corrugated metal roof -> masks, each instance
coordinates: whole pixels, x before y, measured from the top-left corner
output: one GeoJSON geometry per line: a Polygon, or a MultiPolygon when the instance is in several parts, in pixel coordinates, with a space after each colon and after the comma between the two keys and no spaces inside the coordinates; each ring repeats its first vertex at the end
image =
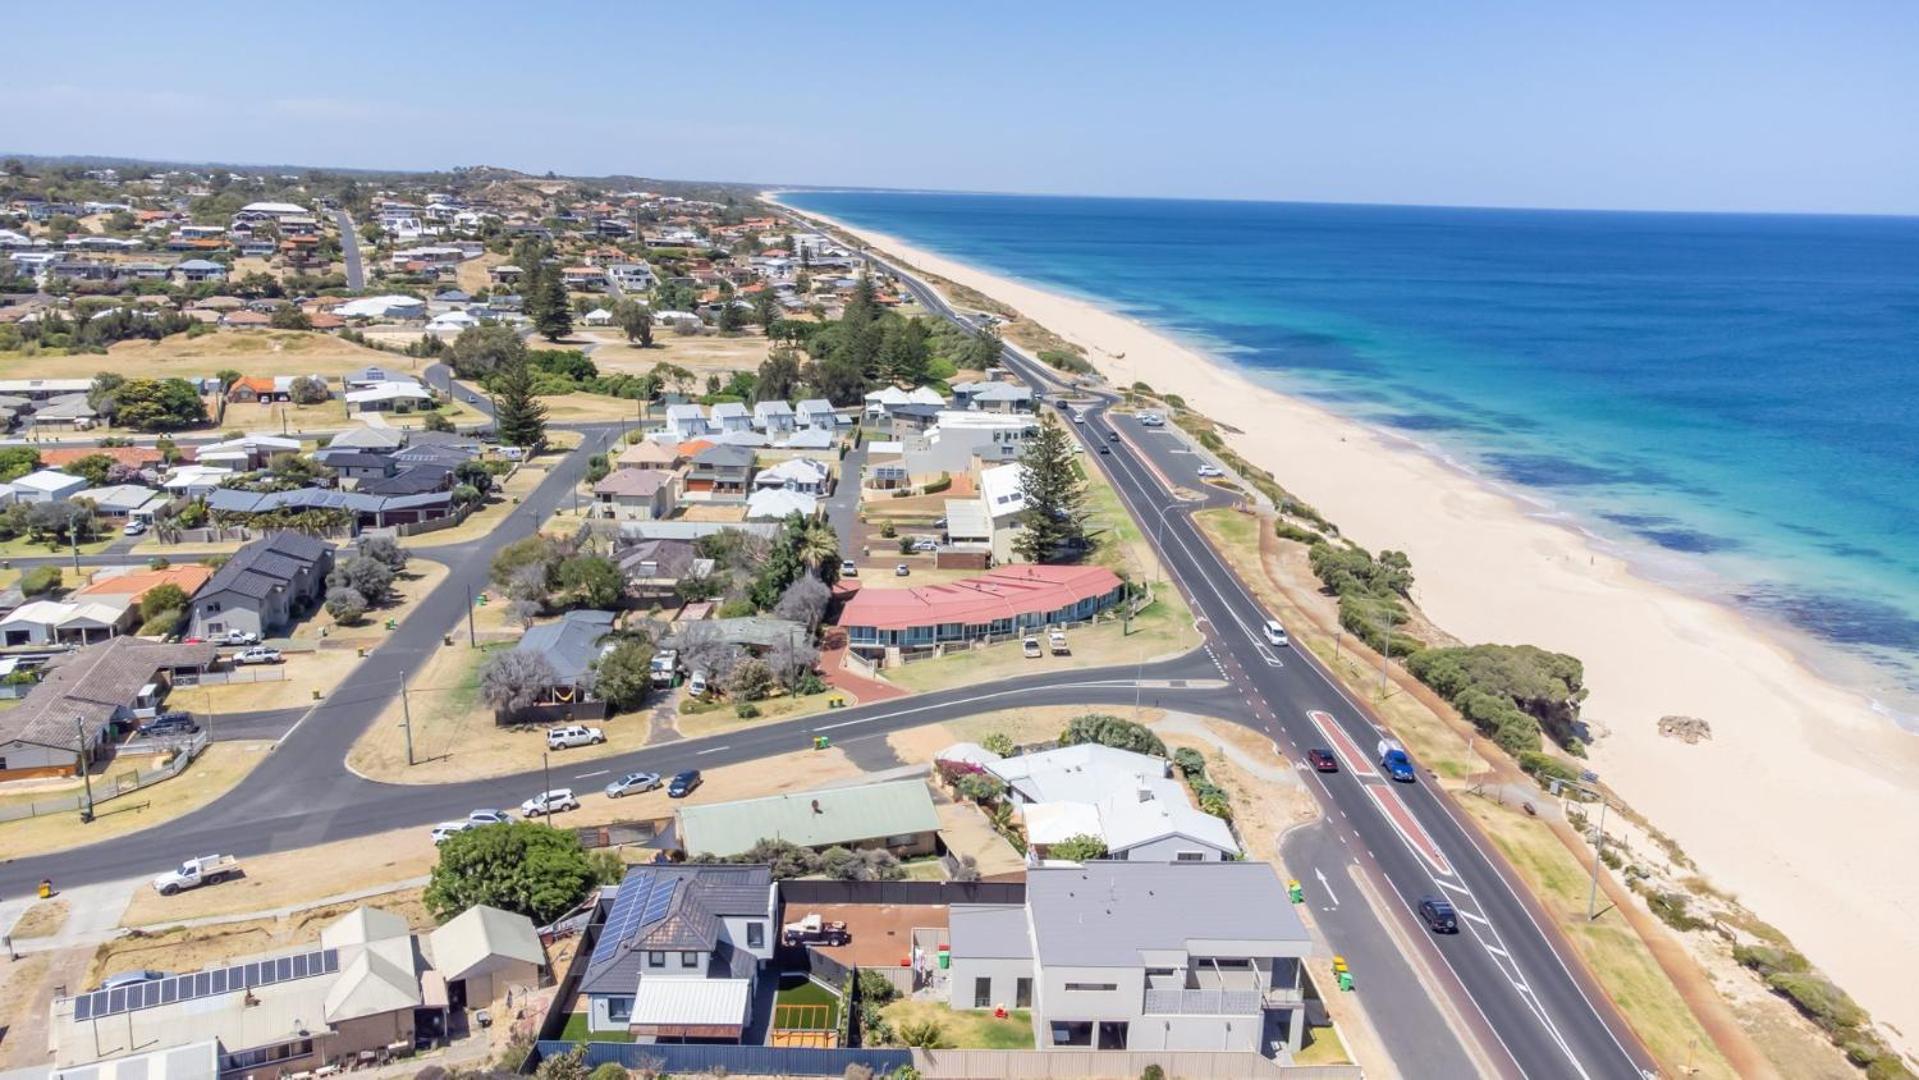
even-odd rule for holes
{"type": "Polygon", "coordinates": [[[681,808],[679,812],[682,842],[689,853],[735,854],[749,850],[761,839],[782,839],[805,847],[823,847],[938,830],[939,819],[926,785],[917,778],[681,808]]]}
{"type": "Polygon", "coordinates": [[[640,980],[633,1002],[630,1022],[635,1025],[744,1025],[747,1020],[752,985],[745,979],[717,979],[656,976],[640,980]]]}
{"type": "Polygon", "coordinates": [[[1288,901],[1274,867],[1263,863],[1235,862],[1150,863],[1102,860],[1075,867],[1044,867],[1028,870],[1027,897],[1040,963],[1073,967],[1137,967],[1142,951],[1185,951],[1193,941],[1261,942],[1279,951],[1309,948],[1308,934],[1288,901]]]}

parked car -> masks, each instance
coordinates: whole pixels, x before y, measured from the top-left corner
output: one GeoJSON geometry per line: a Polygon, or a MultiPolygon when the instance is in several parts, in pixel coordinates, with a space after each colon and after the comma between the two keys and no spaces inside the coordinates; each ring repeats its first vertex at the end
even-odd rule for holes
{"type": "Polygon", "coordinates": [[[705,671],[694,671],[688,682],[688,692],[691,696],[700,697],[706,694],[709,688],[705,671]]]}
{"type": "Polygon", "coordinates": [[[283,658],[279,650],[264,646],[254,646],[241,650],[232,657],[232,662],[237,665],[274,664],[282,662],[283,658]]]}
{"type": "Polygon", "coordinates": [[[912,548],[913,552],[926,553],[938,552],[939,547],[939,541],[931,537],[920,537],[913,540],[912,548]]]}
{"type": "Polygon", "coordinates": [[[905,563],[897,563],[894,573],[896,577],[904,577],[910,575],[910,567],[905,563]]]}
{"type": "Polygon", "coordinates": [[[437,846],[444,843],[453,836],[474,827],[474,823],[470,821],[452,821],[440,823],[434,826],[431,832],[433,843],[437,846]]]}
{"type": "Polygon", "coordinates": [[[688,795],[702,783],[703,779],[701,772],[696,769],[684,771],[675,775],[668,786],[667,793],[670,798],[682,798],[688,795]]]}
{"type": "Polygon", "coordinates": [[[509,824],[514,820],[508,812],[492,809],[478,809],[469,813],[467,820],[469,826],[481,826],[495,824],[509,824]]]}
{"type": "Polygon", "coordinates": [[[124,536],[133,537],[145,534],[148,530],[148,525],[145,521],[135,520],[129,522],[124,526],[122,531],[124,536]]]}
{"type": "Polygon", "coordinates": [[[142,733],[150,737],[175,736],[197,734],[200,729],[190,713],[179,711],[172,711],[161,714],[148,722],[142,729],[142,733]]]}
{"type": "Polygon", "coordinates": [[[1320,747],[1316,747],[1307,749],[1306,756],[1308,761],[1316,771],[1326,773],[1339,772],[1338,759],[1331,749],[1320,747]]]}
{"type": "Polygon", "coordinates": [[[177,869],[158,875],[151,884],[162,896],[171,896],[181,891],[240,877],[240,863],[235,857],[228,855],[207,855],[186,860],[177,869]]]}
{"type": "Polygon", "coordinates": [[[571,789],[561,788],[543,792],[523,802],[520,808],[523,815],[529,818],[540,816],[549,816],[555,813],[578,809],[580,805],[571,789]]]}
{"type": "Polygon", "coordinates": [[[1445,934],[1458,933],[1458,926],[1455,909],[1446,899],[1434,896],[1425,896],[1418,902],[1417,911],[1432,932],[1445,934]]]}
{"type": "Polygon", "coordinates": [[[1030,636],[1023,639],[1022,644],[1022,653],[1025,658],[1042,658],[1043,652],[1039,638],[1030,636]]]}
{"type": "Polygon", "coordinates": [[[1282,624],[1276,620],[1268,619],[1263,626],[1264,636],[1269,644],[1283,647],[1289,644],[1288,636],[1282,624]]]}
{"type": "Polygon", "coordinates": [[[1225,474],[1218,467],[1208,464],[1201,464],[1197,469],[1197,475],[1203,478],[1216,478],[1221,477],[1225,474]]]}
{"type": "Polygon", "coordinates": [[[97,987],[101,990],[111,990],[160,980],[168,977],[167,973],[152,969],[138,969],[124,972],[107,977],[97,987]]]}
{"type": "Polygon", "coordinates": [[[569,725],[549,729],[546,734],[548,749],[553,750],[599,744],[605,742],[605,736],[601,728],[578,725],[569,725]]]}
{"type": "Polygon", "coordinates": [[[659,774],[647,772],[634,772],[621,777],[605,786],[605,794],[610,798],[620,798],[630,794],[638,794],[658,789],[663,781],[659,774]]]}
{"type": "Polygon", "coordinates": [[[1056,628],[1050,631],[1048,637],[1049,650],[1054,656],[1070,655],[1070,649],[1065,632],[1056,628]]]}
{"type": "Polygon", "coordinates": [[[245,630],[234,628],[227,631],[222,635],[216,635],[212,640],[217,644],[236,646],[245,646],[256,645],[261,641],[258,634],[245,630]]]}
{"type": "Polygon", "coordinates": [[[841,562],[839,572],[841,577],[858,577],[858,568],[853,560],[848,559],[841,562]]]}

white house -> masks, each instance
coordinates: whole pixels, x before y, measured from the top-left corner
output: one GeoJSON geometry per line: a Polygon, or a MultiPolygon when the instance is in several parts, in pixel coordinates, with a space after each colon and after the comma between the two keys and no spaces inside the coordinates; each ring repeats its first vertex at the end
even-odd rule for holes
{"type": "Polygon", "coordinates": [[[1195,1050],[1260,1053],[1300,1047],[1304,1024],[1302,962],[1313,946],[1272,865],[1248,862],[1178,864],[1103,861],[1028,870],[1024,905],[952,905],[949,914],[949,1003],[954,1009],[1031,1008],[1035,1041],[1039,1050],[1195,1050]]]}
{"type": "Polygon", "coordinates": [[[985,511],[991,535],[990,543],[993,556],[999,563],[1013,560],[1012,544],[1020,528],[1020,516],[1026,508],[1022,466],[1017,462],[980,469],[979,477],[979,499],[985,511]]]}
{"type": "Polygon", "coordinates": [[[753,409],[753,427],[770,435],[792,432],[797,426],[796,416],[792,407],[782,400],[757,401],[753,409]]]}
{"type": "Polygon", "coordinates": [[[219,263],[202,259],[191,259],[182,261],[173,267],[173,274],[185,283],[195,283],[211,281],[224,281],[227,275],[227,268],[219,263]]]}
{"type": "Polygon", "coordinates": [[[666,428],[678,438],[683,440],[701,437],[707,434],[709,429],[704,408],[697,404],[684,404],[668,405],[666,415],[666,428]]]}
{"type": "Polygon", "coordinates": [[[360,412],[396,411],[401,412],[410,411],[432,400],[432,394],[418,383],[407,381],[384,382],[368,388],[349,391],[344,397],[351,411],[360,412]]]}
{"type": "Polygon", "coordinates": [[[391,319],[404,320],[425,318],[426,312],[426,302],[416,297],[397,294],[391,294],[350,300],[333,308],[332,313],[341,318],[391,319]]]}
{"type": "Polygon", "coordinates": [[[751,521],[770,521],[783,520],[795,513],[810,519],[818,510],[818,499],[815,495],[779,488],[756,489],[747,499],[746,520],[751,521]]]}
{"type": "Polygon", "coordinates": [[[730,433],[751,431],[755,428],[752,415],[743,403],[736,402],[721,402],[712,406],[712,428],[721,433],[730,433]]]}
{"type": "Polygon", "coordinates": [[[816,496],[824,496],[830,493],[831,469],[829,465],[816,459],[800,457],[788,459],[767,467],[755,475],[754,487],[764,490],[776,489],[800,492],[816,496]]]}
{"type": "Polygon", "coordinates": [[[218,488],[221,482],[234,474],[231,469],[194,464],[177,467],[162,482],[161,486],[176,497],[199,498],[218,488]]]}
{"type": "Polygon", "coordinates": [[[27,503],[56,502],[64,501],[84,490],[88,485],[85,479],[52,469],[43,469],[11,481],[13,492],[13,501],[27,503]]]}
{"type": "Polygon", "coordinates": [[[839,416],[832,404],[824,399],[806,399],[799,402],[796,408],[797,420],[801,428],[835,430],[839,425],[839,416]]]}
{"type": "Polygon", "coordinates": [[[581,321],[584,325],[598,327],[611,326],[615,320],[612,312],[604,308],[596,308],[584,316],[581,321]]]}

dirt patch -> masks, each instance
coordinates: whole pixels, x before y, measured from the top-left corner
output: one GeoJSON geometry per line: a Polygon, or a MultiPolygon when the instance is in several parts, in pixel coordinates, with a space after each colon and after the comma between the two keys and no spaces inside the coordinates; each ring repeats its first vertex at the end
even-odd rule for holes
{"type": "Polygon", "coordinates": [[[845,922],[853,940],[842,946],[811,946],[843,964],[882,967],[902,966],[910,955],[913,929],[936,929],[945,941],[949,909],[944,905],[865,904],[827,904],[786,907],[783,920],[791,923],[816,912],[823,920],[845,922]]]}
{"type": "Polygon", "coordinates": [[[1712,737],[1710,724],[1705,720],[1694,717],[1678,715],[1668,715],[1660,718],[1657,723],[1657,733],[1665,737],[1677,739],[1689,745],[1695,745],[1702,741],[1710,741],[1712,737]]]}
{"type": "Polygon", "coordinates": [[[92,824],[80,824],[77,813],[52,814],[0,824],[0,851],[16,857],[75,847],[162,824],[204,806],[228,792],[258,765],[273,744],[265,741],[234,741],[213,744],[183,773],[98,805],[96,817],[92,824]]]}
{"type": "Polygon", "coordinates": [[[289,948],[316,940],[322,928],[363,905],[400,915],[416,930],[431,929],[435,924],[421,900],[422,890],[415,888],[367,899],[318,906],[282,916],[196,927],[175,927],[154,932],[136,931],[98,946],[88,970],[88,985],[120,972],[144,968],[178,972],[193,971],[248,956],[289,948]]]}
{"type": "Polygon", "coordinates": [[[61,930],[70,914],[70,906],[65,899],[52,899],[37,902],[27,909],[15,923],[10,932],[13,939],[17,941],[53,936],[61,930]]]}

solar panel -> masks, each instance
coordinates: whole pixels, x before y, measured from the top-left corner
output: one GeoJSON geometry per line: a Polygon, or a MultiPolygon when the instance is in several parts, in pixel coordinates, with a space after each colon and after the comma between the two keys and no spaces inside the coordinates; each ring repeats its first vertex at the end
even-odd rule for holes
{"type": "Polygon", "coordinates": [[[594,950],[590,963],[596,965],[616,958],[624,943],[645,920],[644,915],[649,908],[652,897],[664,883],[660,875],[648,868],[634,868],[624,879],[594,950]]]}
{"type": "Polygon", "coordinates": [[[89,1020],[131,1011],[238,991],[250,987],[338,972],[339,966],[338,950],[327,949],[291,956],[175,976],[116,989],[95,991],[74,998],[75,1020],[89,1020]]]}

